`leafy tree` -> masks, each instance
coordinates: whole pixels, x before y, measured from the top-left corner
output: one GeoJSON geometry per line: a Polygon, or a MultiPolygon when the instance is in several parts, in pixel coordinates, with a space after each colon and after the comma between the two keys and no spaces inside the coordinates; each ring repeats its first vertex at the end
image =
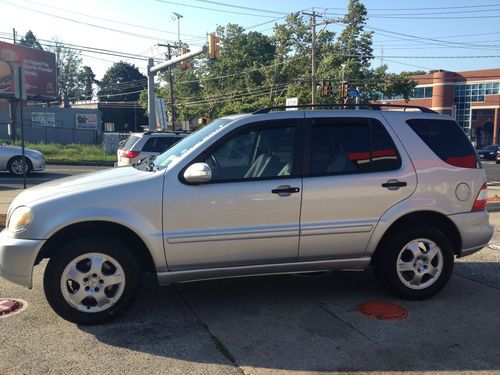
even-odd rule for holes
{"type": "Polygon", "coordinates": [[[93,84],[96,83],[95,76],[90,66],[83,66],[78,75],[78,95],[80,99],[88,100],[92,98],[93,92],[93,84]]]}
{"type": "Polygon", "coordinates": [[[25,36],[21,37],[20,42],[19,40],[19,45],[31,48],[40,49],[38,50],[43,50],[43,49],[40,43],[34,33],[30,30],[26,32],[25,36]]]}
{"type": "Polygon", "coordinates": [[[50,51],[56,54],[57,70],[57,79],[59,95],[67,100],[74,100],[78,99],[79,78],[79,73],[82,60],[79,52],[73,49],[68,48],[61,42],[55,39],[52,46],[50,47],[50,51]]]}
{"type": "Polygon", "coordinates": [[[115,124],[115,128],[119,130],[125,130],[125,124],[127,124],[127,129],[140,130],[139,126],[148,123],[144,116],[144,109],[133,107],[139,100],[141,91],[147,87],[147,77],[141,73],[135,65],[121,61],[112,65],[106,72],[102,79],[98,82],[99,88],[98,96],[100,102],[115,103],[108,108],[101,108],[103,122],[111,122],[115,124]]]}

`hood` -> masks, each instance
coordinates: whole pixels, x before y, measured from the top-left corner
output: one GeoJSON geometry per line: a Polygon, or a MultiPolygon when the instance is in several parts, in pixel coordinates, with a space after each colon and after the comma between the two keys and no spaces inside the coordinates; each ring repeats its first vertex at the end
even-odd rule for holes
{"type": "Polygon", "coordinates": [[[35,202],[42,200],[48,200],[63,196],[72,195],[81,192],[89,192],[140,182],[140,180],[149,178],[161,172],[147,172],[135,169],[134,167],[122,167],[118,168],[114,168],[62,178],[28,188],[18,195],[12,203],[10,207],[16,207],[20,205],[31,205],[35,202]]]}
{"type": "MultiPolygon", "coordinates": [[[[21,154],[22,152],[22,147],[20,146],[4,145],[0,145],[0,152],[3,150],[13,154],[21,154]]],[[[41,152],[33,149],[27,148],[25,148],[25,152],[28,153],[42,154],[41,152]]]]}

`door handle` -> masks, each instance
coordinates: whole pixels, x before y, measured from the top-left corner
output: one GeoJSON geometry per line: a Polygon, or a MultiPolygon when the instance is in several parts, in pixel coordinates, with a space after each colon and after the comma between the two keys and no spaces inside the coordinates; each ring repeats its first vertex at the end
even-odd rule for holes
{"type": "Polygon", "coordinates": [[[281,185],[271,191],[273,194],[277,194],[281,196],[286,196],[291,194],[300,192],[300,188],[296,187],[292,187],[288,185],[281,185]]]}
{"type": "Polygon", "coordinates": [[[396,179],[391,179],[381,185],[381,186],[390,190],[397,190],[401,187],[403,187],[407,186],[407,183],[403,181],[400,181],[396,179]]]}

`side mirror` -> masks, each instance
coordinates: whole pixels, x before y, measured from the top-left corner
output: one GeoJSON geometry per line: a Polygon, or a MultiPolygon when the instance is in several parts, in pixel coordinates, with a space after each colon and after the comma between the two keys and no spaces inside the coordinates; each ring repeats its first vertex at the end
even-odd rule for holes
{"type": "Polygon", "coordinates": [[[212,172],[209,166],[205,163],[194,163],[187,168],[184,173],[183,176],[186,182],[194,184],[206,183],[211,181],[212,177],[212,172]]]}

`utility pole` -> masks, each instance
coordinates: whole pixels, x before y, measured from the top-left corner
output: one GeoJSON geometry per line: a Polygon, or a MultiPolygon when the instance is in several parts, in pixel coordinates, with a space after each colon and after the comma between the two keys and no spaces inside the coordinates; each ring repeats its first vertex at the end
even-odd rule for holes
{"type": "Polygon", "coordinates": [[[311,61],[312,65],[311,72],[311,104],[314,105],[316,104],[316,93],[317,89],[316,80],[316,26],[316,17],[317,15],[313,8],[312,13],[301,12],[311,17],[311,21],[310,22],[311,26],[312,42],[311,61]]]}
{"type": "Polygon", "coordinates": [[[311,24],[311,35],[312,39],[311,56],[311,61],[312,65],[311,70],[311,96],[312,94],[311,102],[312,106],[316,104],[317,89],[316,74],[317,69],[316,54],[316,27],[322,25],[339,22],[339,20],[332,19],[328,19],[320,23],[316,23],[316,17],[324,18],[322,16],[317,14],[313,7],[312,13],[302,12],[302,14],[307,15],[311,17],[310,26],[311,24]]]}
{"type": "MultiPolygon", "coordinates": [[[[172,72],[172,66],[168,67],[169,86],[170,98],[169,103],[171,108],[172,128],[173,132],[175,129],[175,118],[174,97],[174,84],[172,72]]],[[[172,57],[171,50],[171,45],[170,43],[166,45],[164,44],[157,44],[160,46],[167,47],[167,51],[166,58],[167,56],[167,61],[170,61],[172,57]]]]}
{"type": "Polygon", "coordinates": [[[16,30],[15,28],[11,29],[13,30],[13,44],[16,44],[16,30]]]}

